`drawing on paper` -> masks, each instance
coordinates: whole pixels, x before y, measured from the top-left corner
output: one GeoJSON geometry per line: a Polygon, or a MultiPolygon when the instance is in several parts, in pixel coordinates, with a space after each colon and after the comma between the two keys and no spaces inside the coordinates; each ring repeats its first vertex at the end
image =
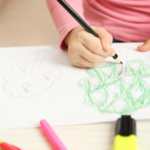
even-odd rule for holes
{"type": "Polygon", "coordinates": [[[113,63],[105,64],[92,69],[87,69],[86,71],[89,76],[79,81],[79,87],[81,87],[85,92],[84,96],[84,100],[86,104],[92,107],[96,107],[100,113],[112,113],[127,114],[131,114],[135,112],[135,111],[139,109],[147,106],[150,105],[150,66],[145,64],[142,60],[132,60],[127,62],[125,69],[122,65],[113,63]]]}
{"type": "Polygon", "coordinates": [[[48,89],[52,87],[54,83],[60,79],[62,75],[61,71],[57,68],[59,67],[58,64],[57,64],[51,60],[47,59],[44,59],[48,52],[43,50],[39,51],[38,56],[36,61],[32,61],[24,63],[17,64],[16,66],[11,67],[11,71],[10,72],[5,74],[3,78],[6,82],[4,86],[4,89],[5,91],[10,93],[12,97],[32,98],[39,94],[40,94],[44,92],[48,89]]]}

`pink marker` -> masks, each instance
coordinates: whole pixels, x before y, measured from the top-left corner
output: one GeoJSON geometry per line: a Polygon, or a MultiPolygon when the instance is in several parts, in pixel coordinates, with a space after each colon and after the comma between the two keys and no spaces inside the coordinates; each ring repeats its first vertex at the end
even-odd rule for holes
{"type": "Polygon", "coordinates": [[[42,129],[42,130],[46,136],[48,140],[51,144],[54,149],[55,150],[67,150],[67,149],[63,144],[55,133],[46,120],[42,120],[40,121],[40,125],[42,129]]]}

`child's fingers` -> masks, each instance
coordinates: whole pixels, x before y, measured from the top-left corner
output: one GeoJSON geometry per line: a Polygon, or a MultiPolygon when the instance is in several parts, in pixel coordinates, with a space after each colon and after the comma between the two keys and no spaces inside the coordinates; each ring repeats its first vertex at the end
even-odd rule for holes
{"type": "Polygon", "coordinates": [[[148,40],[143,44],[139,46],[138,45],[138,50],[142,52],[146,52],[146,51],[150,50],[150,39],[148,40]]]}
{"type": "Polygon", "coordinates": [[[73,64],[75,67],[84,68],[84,69],[88,69],[89,68],[85,66],[80,63],[76,62],[77,63],[73,64]]]}
{"type": "Polygon", "coordinates": [[[89,61],[93,63],[101,63],[103,59],[106,59],[106,57],[99,55],[96,54],[92,52],[83,45],[81,43],[80,46],[78,48],[80,49],[78,53],[80,54],[78,55],[80,55],[89,61]],[[105,58],[102,58],[103,57],[105,58]]]}
{"type": "Polygon", "coordinates": [[[82,64],[78,62],[76,63],[76,67],[85,68],[83,69],[88,69],[90,67],[87,67],[82,64]]]}
{"type": "Polygon", "coordinates": [[[78,58],[79,63],[86,67],[91,68],[98,66],[100,63],[94,63],[89,61],[84,58],[85,57],[80,56],[79,60],[78,58]]]}
{"type": "Polygon", "coordinates": [[[79,34],[78,36],[78,40],[86,47],[91,51],[94,53],[105,57],[112,56],[113,51],[111,48],[110,51],[104,51],[102,46],[101,43],[100,39],[87,32],[82,31],[77,34],[79,34]]]}
{"type": "Polygon", "coordinates": [[[106,57],[103,57],[99,55],[93,53],[81,44],[82,43],[74,42],[69,45],[68,53],[70,61],[73,65],[74,66],[82,68],[91,68],[96,66],[100,64],[106,57]]]}
{"type": "Polygon", "coordinates": [[[82,44],[93,52],[97,54],[101,54],[102,48],[99,38],[98,38],[91,34],[87,32],[83,31],[78,33],[79,35],[79,39],[82,44]]]}
{"type": "Polygon", "coordinates": [[[113,39],[112,35],[103,28],[97,27],[92,27],[98,35],[101,42],[101,44],[103,48],[103,50],[109,52],[107,51],[111,51],[116,52],[111,48],[113,39]]]}

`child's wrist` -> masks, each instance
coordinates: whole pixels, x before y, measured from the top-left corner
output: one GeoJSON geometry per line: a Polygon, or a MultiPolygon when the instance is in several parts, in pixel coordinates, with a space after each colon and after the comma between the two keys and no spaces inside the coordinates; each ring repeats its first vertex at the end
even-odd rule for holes
{"type": "Polygon", "coordinates": [[[65,45],[69,45],[71,37],[79,30],[84,29],[80,26],[73,28],[67,35],[64,40],[64,42],[67,44],[65,45]]]}
{"type": "Polygon", "coordinates": [[[67,44],[65,45],[69,45],[70,37],[70,35],[73,29],[67,34],[67,35],[64,40],[64,42],[67,44]]]}

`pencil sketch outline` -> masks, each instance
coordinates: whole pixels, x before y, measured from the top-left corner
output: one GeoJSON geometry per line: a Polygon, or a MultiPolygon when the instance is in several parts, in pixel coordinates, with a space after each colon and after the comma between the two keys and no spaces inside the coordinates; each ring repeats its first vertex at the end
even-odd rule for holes
{"type": "MultiPolygon", "coordinates": [[[[27,62],[19,63],[15,65],[10,68],[11,71],[4,74],[3,79],[5,82],[4,86],[3,87],[4,91],[9,92],[12,97],[16,98],[20,97],[26,99],[30,99],[35,97],[39,94],[41,94],[45,92],[55,84],[53,83],[57,81],[62,77],[62,73],[59,69],[59,65],[50,59],[44,59],[44,58],[48,53],[50,51],[45,50],[41,50],[38,52],[38,56],[36,60],[27,62]],[[41,90],[33,94],[33,88],[31,92],[31,88],[29,91],[29,87],[32,87],[33,83],[27,82],[30,81],[32,82],[30,78],[34,78],[38,82],[42,79],[48,85],[42,85],[42,86],[46,86],[43,90],[41,86],[40,84],[39,89],[41,90]],[[25,78],[25,81],[21,81],[19,85],[19,90],[20,88],[22,93],[24,90],[24,93],[23,94],[15,93],[15,89],[13,92],[13,87],[15,87],[15,82],[10,79],[11,78],[10,76],[12,73],[14,78],[14,75],[16,80],[16,74],[21,76],[22,78],[22,75],[24,80],[25,78]],[[36,76],[40,75],[40,79],[38,78],[36,79],[36,76]],[[44,62],[45,64],[42,69],[42,65],[44,62]],[[8,87],[12,85],[12,86],[10,90],[8,87]],[[26,94],[30,94],[31,95],[26,95],[26,94]],[[44,68],[45,66],[46,68],[46,69],[44,68]],[[49,65],[51,66],[48,66],[49,65]],[[49,68],[50,67],[52,68],[49,68]]],[[[18,78],[17,78],[18,80],[20,79],[18,78]]]]}

